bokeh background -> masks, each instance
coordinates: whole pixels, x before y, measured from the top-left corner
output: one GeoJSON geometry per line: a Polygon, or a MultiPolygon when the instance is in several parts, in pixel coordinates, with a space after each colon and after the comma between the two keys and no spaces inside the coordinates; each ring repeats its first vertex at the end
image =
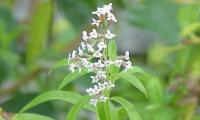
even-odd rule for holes
{"type": "MultiPolygon", "coordinates": [[[[0,114],[5,120],[9,120],[12,115],[17,112],[27,103],[36,96],[45,91],[57,89],[59,84],[68,73],[67,67],[57,67],[52,70],[52,66],[58,61],[67,58],[69,52],[78,47],[81,40],[81,34],[83,30],[91,30],[90,22],[92,17],[91,12],[95,10],[97,6],[101,6],[104,4],[113,3],[114,12],[118,21],[117,23],[112,25],[112,32],[117,35],[116,39],[118,47],[118,53],[121,54],[128,50],[130,51],[133,64],[141,66],[146,71],[147,75],[136,74],[144,84],[148,91],[150,96],[148,99],[135,88],[130,85],[126,82],[118,82],[111,95],[118,95],[126,98],[132,102],[138,110],[144,120],[200,120],[200,109],[199,105],[200,85],[200,0],[0,0],[0,114]]],[[[49,116],[59,120],[64,120],[65,116],[72,105],[61,101],[51,101],[40,105],[28,111],[49,116]]],[[[85,95],[85,90],[89,85],[89,80],[87,75],[65,87],[65,90],[76,91],[85,95]]],[[[87,111],[82,110],[78,120],[95,120],[95,115],[87,111]]],[[[129,119],[123,117],[125,113],[121,111],[122,120],[129,119]]]]}

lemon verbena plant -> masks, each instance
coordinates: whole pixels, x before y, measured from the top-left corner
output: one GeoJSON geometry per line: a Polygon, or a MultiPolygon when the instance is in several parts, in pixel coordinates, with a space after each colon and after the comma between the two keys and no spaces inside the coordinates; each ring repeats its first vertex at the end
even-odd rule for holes
{"type": "Polygon", "coordinates": [[[129,56],[129,52],[127,51],[122,55],[118,56],[116,43],[114,39],[117,36],[111,32],[110,28],[111,24],[117,22],[117,20],[113,13],[112,3],[107,5],[103,5],[103,7],[98,7],[96,11],[91,13],[96,16],[92,21],[91,25],[95,28],[88,32],[84,31],[82,33],[82,41],[77,49],[72,51],[69,55],[67,60],[63,60],[58,63],[53,67],[68,66],[70,72],[64,79],[59,86],[58,90],[50,91],[43,93],[34,99],[23,108],[22,109],[19,114],[15,115],[14,120],[22,120],[24,116],[28,117],[42,118],[46,120],[52,120],[52,118],[45,116],[29,113],[22,113],[25,111],[37,105],[50,100],[63,100],[71,103],[75,105],[71,109],[66,116],[66,120],[75,120],[78,118],[78,114],[82,108],[86,109],[93,112],[97,114],[97,119],[104,120],[121,120],[120,114],[120,110],[125,110],[130,120],[140,120],[141,118],[139,114],[135,109],[132,103],[124,98],[115,96],[114,97],[110,97],[111,90],[115,87],[115,82],[120,79],[121,80],[126,80],[129,82],[147,96],[147,92],[144,86],[134,75],[135,72],[144,73],[142,69],[137,66],[133,66],[130,60],[129,56]],[[94,85],[85,90],[86,95],[81,95],[77,93],[68,91],[62,91],[62,89],[71,82],[84,75],[90,73],[90,82],[94,85]],[[123,107],[116,107],[110,102],[114,101],[120,104],[123,107]]]}

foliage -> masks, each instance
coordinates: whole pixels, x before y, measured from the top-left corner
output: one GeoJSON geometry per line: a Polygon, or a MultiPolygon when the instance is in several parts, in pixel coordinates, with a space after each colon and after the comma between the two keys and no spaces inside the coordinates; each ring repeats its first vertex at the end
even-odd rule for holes
{"type": "MultiPolygon", "coordinates": [[[[29,3],[11,0],[1,0],[0,3],[0,120],[12,119],[15,120],[54,120],[61,120],[65,119],[74,120],[93,120],[97,119],[116,120],[138,119],[147,120],[200,120],[199,106],[200,54],[200,5],[198,0],[185,1],[183,0],[139,0],[135,1],[119,0],[104,0],[100,1],[90,0],[52,0],[36,1],[29,3]],[[109,70],[112,75],[110,77],[117,87],[106,93],[110,95],[110,99],[105,103],[99,103],[97,109],[88,103],[90,97],[84,94],[83,89],[89,86],[87,77],[91,74],[84,70],[82,72],[68,73],[66,69],[68,62],[66,58],[66,53],[77,47],[79,43],[80,35],[80,30],[87,30],[94,29],[87,24],[91,17],[89,13],[97,7],[110,2],[113,3],[117,17],[124,20],[132,29],[137,28],[152,33],[156,33],[155,43],[151,43],[146,52],[138,54],[132,53],[133,69],[127,72],[121,71],[115,66],[111,66],[109,70]],[[19,19],[23,12],[28,14],[24,19],[19,19]],[[125,17],[120,15],[125,12],[125,17]],[[94,114],[100,115],[94,118],[94,114]]],[[[110,40],[107,54],[112,60],[120,53],[125,52],[116,49],[121,45],[115,43],[115,40],[110,40]]],[[[118,32],[124,24],[118,21],[116,27],[111,28],[120,36],[124,36],[118,32]]],[[[121,43],[126,42],[125,38],[121,43]]],[[[138,43],[129,43],[133,45],[138,43]]],[[[143,47],[144,42],[140,47],[143,47]]],[[[131,39],[137,39],[137,37],[131,39]]]]}

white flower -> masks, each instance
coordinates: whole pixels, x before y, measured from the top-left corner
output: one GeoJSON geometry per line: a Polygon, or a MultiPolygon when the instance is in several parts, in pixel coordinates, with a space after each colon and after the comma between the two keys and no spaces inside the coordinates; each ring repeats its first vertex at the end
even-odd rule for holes
{"type": "Polygon", "coordinates": [[[106,67],[112,64],[113,64],[113,62],[109,60],[105,60],[107,61],[104,61],[104,63],[106,67]]]}
{"type": "Polygon", "coordinates": [[[102,95],[100,97],[100,101],[106,102],[105,101],[109,98],[102,95]]]}
{"type": "Polygon", "coordinates": [[[98,50],[98,51],[102,51],[100,50],[107,48],[107,46],[104,42],[100,42],[97,44],[98,50]]]}
{"type": "Polygon", "coordinates": [[[94,57],[99,58],[103,56],[103,54],[98,51],[96,51],[93,55],[94,57]]]}
{"type": "Polygon", "coordinates": [[[91,80],[92,78],[92,83],[95,83],[99,81],[99,80],[98,76],[90,76],[91,80]]]}
{"type": "Polygon", "coordinates": [[[83,34],[82,37],[83,40],[87,41],[89,38],[87,35],[87,33],[88,32],[84,31],[81,33],[83,34]]]}
{"type": "Polygon", "coordinates": [[[86,46],[84,42],[81,42],[81,47],[84,51],[86,48],[86,46]]]}
{"type": "Polygon", "coordinates": [[[132,65],[131,61],[126,61],[128,62],[125,62],[124,68],[125,66],[125,71],[130,70],[128,69],[132,69],[132,65]]]}
{"type": "Polygon", "coordinates": [[[129,51],[126,51],[125,54],[124,58],[125,56],[125,60],[129,60],[129,51]]]}
{"type": "Polygon", "coordinates": [[[96,106],[98,101],[98,99],[91,99],[90,102],[90,104],[96,106]]]}
{"type": "Polygon", "coordinates": [[[103,65],[101,61],[102,60],[98,60],[98,62],[94,63],[95,66],[99,68],[101,68],[105,67],[104,63],[103,65]]]}
{"type": "Polygon", "coordinates": [[[94,63],[92,63],[86,66],[88,68],[88,72],[95,71],[96,69],[96,65],[95,67],[94,63]]]}
{"type": "Polygon", "coordinates": [[[86,91],[91,97],[94,93],[93,88],[90,88],[86,89],[86,91]]]}
{"type": "Polygon", "coordinates": [[[100,79],[103,80],[101,79],[106,79],[106,72],[104,71],[98,71],[96,76],[100,79]]]}
{"type": "Polygon", "coordinates": [[[68,63],[70,63],[71,57],[71,53],[69,53],[68,58],[68,63]]]}
{"type": "Polygon", "coordinates": [[[75,72],[75,69],[76,65],[75,64],[71,64],[69,65],[69,69],[71,72],[75,72]]]}
{"type": "Polygon", "coordinates": [[[115,66],[116,65],[118,67],[120,67],[121,66],[123,61],[121,60],[116,60],[113,62],[115,66]]]}
{"type": "Polygon", "coordinates": [[[103,8],[98,7],[97,10],[98,11],[93,11],[92,14],[96,14],[99,18],[101,15],[105,15],[106,14],[106,10],[103,8]]]}
{"type": "Polygon", "coordinates": [[[85,58],[80,59],[82,60],[82,65],[86,67],[86,65],[87,67],[89,63],[87,59],[85,58]]]}
{"type": "Polygon", "coordinates": [[[92,25],[96,25],[98,28],[100,21],[100,20],[91,19],[94,21],[90,24],[92,25]]]}
{"type": "Polygon", "coordinates": [[[94,30],[88,34],[90,34],[89,38],[97,38],[97,34],[96,29],[92,29],[94,30]]]}
{"type": "Polygon", "coordinates": [[[109,89],[113,87],[115,87],[115,86],[110,80],[108,83],[108,89],[109,89]]]}
{"type": "Polygon", "coordinates": [[[78,55],[83,56],[83,51],[79,46],[78,51],[78,55]]]}
{"type": "Polygon", "coordinates": [[[107,4],[109,5],[103,5],[104,10],[108,13],[112,10],[112,3],[107,4]]]}
{"type": "Polygon", "coordinates": [[[87,44],[87,49],[88,51],[93,53],[95,51],[93,47],[91,46],[93,45],[87,44]]]}
{"type": "Polygon", "coordinates": [[[108,87],[108,83],[106,82],[102,83],[98,82],[98,86],[101,91],[102,91],[108,87]]]}
{"type": "Polygon", "coordinates": [[[116,36],[115,34],[111,34],[109,29],[108,31],[107,29],[107,34],[106,32],[105,36],[107,39],[111,39],[116,36]]]}
{"type": "Polygon", "coordinates": [[[94,86],[93,91],[95,96],[96,95],[102,90],[98,88],[100,87],[96,85],[94,85],[94,86]]]}
{"type": "Polygon", "coordinates": [[[113,14],[112,13],[108,13],[107,16],[107,20],[111,20],[112,21],[117,22],[117,20],[113,14]]]}
{"type": "Polygon", "coordinates": [[[72,59],[76,57],[76,55],[77,51],[73,50],[71,58],[72,58],[72,59]]]}

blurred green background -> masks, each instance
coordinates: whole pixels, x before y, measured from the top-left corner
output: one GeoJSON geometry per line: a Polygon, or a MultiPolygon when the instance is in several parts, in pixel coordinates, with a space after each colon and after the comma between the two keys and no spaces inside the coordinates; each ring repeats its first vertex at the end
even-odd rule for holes
{"type": "MultiPolygon", "coordinates": [[[[150,96],[148,100],[137,89],[125,82],[118,82],[111,95],[118,95],[126,98],[133,102],[144,120],[200,120],[200,109],[199,105],[200,97],[200,0],[0,0],[0,114],[5,120],[9,120],[13,114],[18,112],[30,100],[42,92],[58,88],[59,84],[68,73],[67,67],[61,68],[56,67],[50,73],[50,70],[56,62],[67,57],[69,52],[78,47],[81,40],[81,34],[83,30],[88,30],[92,29],[90,25],[92,16],[91,13],[98,6],[112,2],[115,14],[118,22],[112,26],[112,31],[117,35],[116,39],[118,46],[118,53],[120,54],[127,50],[130,51],[133,63],[142,67],[147,73],[147,75],[136,74],[144,84],[148,91],[150,96]]],[[[71,105],[60,101],[52,101],[38,106],[29,111],[53,117],[58,120],[63,120],[71,105]]],[[[87,75],[66,87],[65,90],[76,91],[85,95],[85,90],[90,84],[89,79],[87,75]]],[[[95,120],[95,115],[85,110],[81,111],[79,120],[95,120]]],[[[129,119],[124,117],[125,111],[121,111],[122,120],[129,119]]]]}

